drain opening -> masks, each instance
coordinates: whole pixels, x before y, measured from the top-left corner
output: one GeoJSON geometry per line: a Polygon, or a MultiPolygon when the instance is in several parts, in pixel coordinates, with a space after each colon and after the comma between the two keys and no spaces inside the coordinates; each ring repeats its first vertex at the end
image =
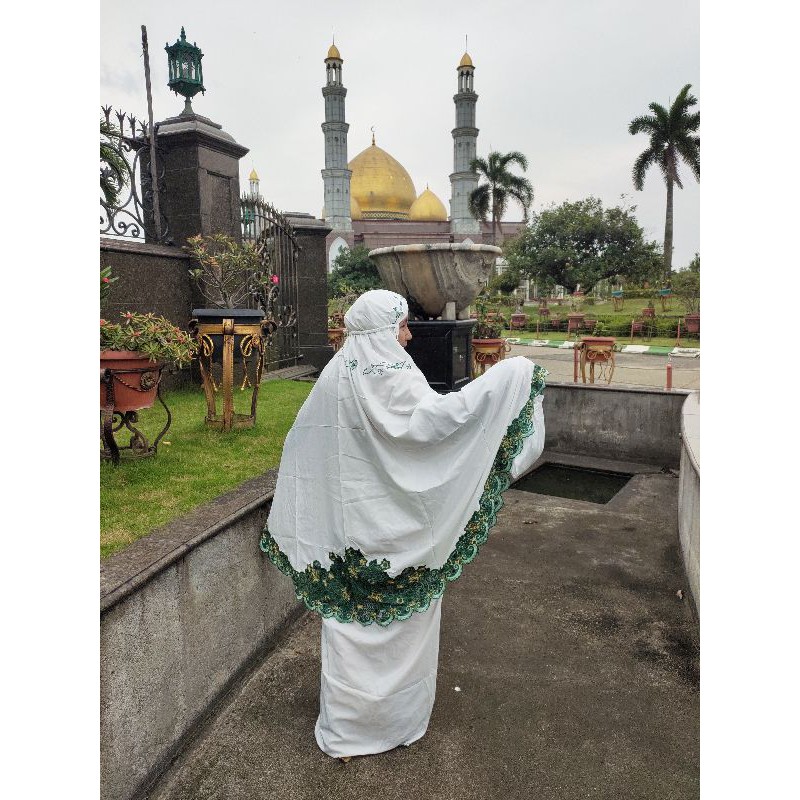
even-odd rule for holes
{"type": "Polygon", "coordinates": [[[515,483],[512,488],[533,493],[579,500],[600,504],[608,503],[627,483],[633,475],[631,474],[553,464],[544,464],[515,483]]]}

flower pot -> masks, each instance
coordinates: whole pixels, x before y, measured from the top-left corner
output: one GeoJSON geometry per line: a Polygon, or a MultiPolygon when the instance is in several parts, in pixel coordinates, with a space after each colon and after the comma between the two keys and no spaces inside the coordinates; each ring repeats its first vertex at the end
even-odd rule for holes
{"type": "Polygon", "coordinates": [[[582,328],[584,323],[585,314],[579,313],[574,314],[568,314],[567,318],[568,322],[567,331],[569,333],[576,332],[582,328]]]}
{"type": "Polygon", "coordinates": [[[345,327],[339,327],[335,328],[328,328],[328,344],[333,347],[334,351],[337,351],[343,346],[345,327]]]}
{"type": "Polygon", "coordinates": [[[511,315],[511,329],[516,330],[523,330],[527,324],[528,318],[526,314],[522,313],[515,313],[511,315]]]}
{"type": "MultiPolygon", "coordinates": [[[[118,351],[102,350],[100,354],[100,366],[101,372],[107,369],[112,370],[113,410],[121,412],[134,411],[153,407],[162,371],[164,365],[152,362],[147,355],[134,351],[118,351]]],[[[101,377],[100,388],[100,409],[105,408],[108,401],[106,384],[101,377]]]]}
{"type": "Polygon", "coordinates": [[[485,339],[473,338],[472,343],[473,369],[474,375],[476,377],[484,372],[488,368],[501,361],[510,348],[504,339],[500,338],[485,339]]]}
{"type": "Polygon", "coordinates": [[[700,334],[700,313],[696,314],[687,314],[685,317],[685,327],[687,334],[700,334]]]}
{"type": "Polygon", "coordinates": [[[610,383],[615,368],[614,345],[616,341],[615,337],[594,336],[582,336],[578,346],[580,353],[580,366],[583,384],[587,382],[586,368],[589,364],[589,382],[593,384],[595,380],[595,366],[609,364],[605,380],[610,383]]]}
{"type": "Polygon", "coordinates": [[[223,338],[223,333],[207,333],[207,326],[222,326],[223,319],[234,319],[234,358],[242,357],[241,348],[242,340],[253,333],[252,329],[237,333],[237,329],[246,326],[259,326],[264,317],[264,311],[260,309],[235,309],[201,308],[192,310],[192,316],[199,324],[199,332],[212,348],[211,357],[212,364],[222,364],[223,338]]]}
{"type": "Polygon", "coordinates": [[[646,307],[642,309],[642,316],[646,318],[655,318],[655,309],[652,307],[646,307]]]}

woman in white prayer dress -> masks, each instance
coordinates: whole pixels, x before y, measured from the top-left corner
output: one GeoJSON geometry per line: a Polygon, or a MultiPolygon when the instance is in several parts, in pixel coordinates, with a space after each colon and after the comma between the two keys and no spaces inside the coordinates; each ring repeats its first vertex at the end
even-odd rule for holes
{"type": "Polygon", "coordinates": [[[442,594],[485,543],[502,504],[501,493],[540,456],[544,445],[542,398],[546,371],[523,357],[505,359],[457,392],[441,395],[433,391],[404,348],[411,335],[407,328],[408,306],[402,295],[378,289],[361,295],[345,316],[347,336],[343,347],[323,370],[286,439],[271,511],[259,545],[271,561],[293,580],[298,598],[322,617],[320,711],[314,733],[322,751],[338,758],[377,753],[414,742],[426,733],[435,697],[442,594]]]}

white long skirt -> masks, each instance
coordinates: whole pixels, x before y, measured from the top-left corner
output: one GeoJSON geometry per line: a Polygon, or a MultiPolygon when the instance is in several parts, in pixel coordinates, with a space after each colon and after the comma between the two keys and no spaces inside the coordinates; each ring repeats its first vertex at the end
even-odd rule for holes
{"type": "Polygon", "coordinates": [[[335,757],[374,754],[414,742],[425,734],[435,699],[441,613],[441,599],[436,599],[426,612],[413,614],[407,621],[396,621],[385,627],[376,625],[363,626],[355,622],[343,624],[331,619],[322,620],[320,713],[315,728],[316,742],[324,752],[335,757]]]}

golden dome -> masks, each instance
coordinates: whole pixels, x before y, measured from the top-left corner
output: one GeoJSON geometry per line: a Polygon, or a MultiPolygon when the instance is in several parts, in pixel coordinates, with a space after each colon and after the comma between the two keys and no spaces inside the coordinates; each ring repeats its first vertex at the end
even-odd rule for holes
{"type": "Polygon", "coordinates": [[[415,201],[410,208],[408,218],[415,221],[447,221],[447,212],[445,207],[439,198],[427,187],[415,201]]]}
{"type": "Polygon", "coordinates": [[[259,178],[257,173],[254,168],[250,173],[249,177],[249,181],[259,181],[259,178]]]}
{"type": "Polygon", "coordinates": [[[466,50],[460,61],[458,66],[459,68],[464,67],[475,67],[469,55],[466,50]]]}
{"type": "Polygon", "coordinates": [[[342,60],[340,53],[338,49],[335,44],[332,44],[329,49],[327,54],[326,59],[335,59],[342,60]]]}
{"type": "Polygon", "coordinates": [[[407,219],[409,210],[417,198],[416,191],[410,176],[401,164],[389,154],[374,143],[374,139],[372,144],[352,159],[347,167],[352,171],[350,186],[351,196],[357,203],[361,211],[363,219],[407,219]]]}

